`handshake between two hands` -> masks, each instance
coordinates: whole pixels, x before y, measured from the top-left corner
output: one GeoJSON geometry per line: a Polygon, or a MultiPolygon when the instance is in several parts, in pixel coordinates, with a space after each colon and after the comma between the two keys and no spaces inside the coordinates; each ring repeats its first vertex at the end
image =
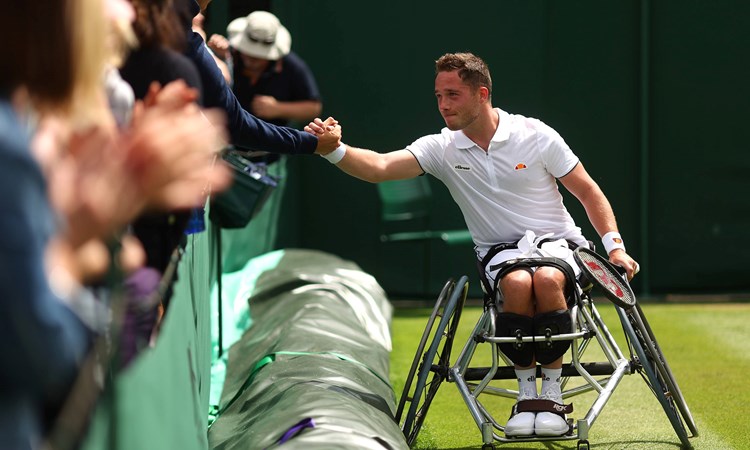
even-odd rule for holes
{"type": "Polygon", "coordinates": [[[337,120],[332,117],[328,117],[325,121],[318,118],[316,118],[306,126],[304,128],[305,131],[318,137],[318,145],[315,151],[316,154],[327,155],[336,149],[341,143],[342,129],[337,120]]]}

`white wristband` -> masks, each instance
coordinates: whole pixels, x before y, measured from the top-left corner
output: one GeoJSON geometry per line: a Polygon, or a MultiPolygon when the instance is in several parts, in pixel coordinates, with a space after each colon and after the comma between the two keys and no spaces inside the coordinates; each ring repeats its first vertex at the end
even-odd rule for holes
{"type": "Polygon", "coordinates": [[[335,150],[327,154],[321,156],[333,164],[338,164],[342,160],[346,153],[346,145],[342,142],[335,150]]]}
{"type": "Polygon", "coordinates": [[[606,233],[602,238],[602,242],[605,249],[607,255],[616,249],[626,250],[622,239],[620,233],[613,231],[606,233]]]}

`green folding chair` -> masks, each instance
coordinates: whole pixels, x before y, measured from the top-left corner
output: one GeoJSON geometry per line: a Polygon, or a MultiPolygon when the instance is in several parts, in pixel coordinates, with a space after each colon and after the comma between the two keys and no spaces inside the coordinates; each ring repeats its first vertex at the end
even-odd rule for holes
{"type": "Polygon", "coordinates": [[[377,185],[381,206],[381,230],[380,241],[385,242],[423,242],[425,246],[424,258],[425,282],[425,293],[429,293],[430,269],[431,254],[430,249],[430,241],[440,241],[448,245],[457,245],[474,244],[468,229],[432,230],[431,203],[432,192],[430,187],[429,180],[425,175],[409,179],[383,182],[377,185]]]}

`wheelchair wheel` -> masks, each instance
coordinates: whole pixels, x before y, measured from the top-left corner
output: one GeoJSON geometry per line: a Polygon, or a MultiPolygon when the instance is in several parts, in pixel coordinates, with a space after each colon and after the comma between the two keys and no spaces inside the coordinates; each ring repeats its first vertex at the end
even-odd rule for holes
{"type": "Polygon", "coordinates": [[[437,317],[442,317],[443,310],[455,285],[455,280],[451,278],[447,280],[438,297],[432,312],[428,320],[424,331],[416,351],[414,359],[406,379],[401,397],[396,411],[395,420],[400,423],[402,414],[408,398],[409,398],[410,389],[416,372],[420,364],[422,355],[427,341],[431,336],[431,332],[437,317]]]}
{"type": "Polygon", "coordinates": [[[637,368],[663,408],[683,447],[688,449],[692,448],[686,428],[690,431],[691,437],[698,436],[697,427],[675,378],[638,303],[634,307],[626,310],[618,308],[618,312],[631,348],[635,351],[641,365],[637,368]]]}
{"type": "Polygon", "coordinates": [[[468,290],[468,279],[463,275],[458,281],[448,280],[439,296],[419,345],[397,409],[396,420],[400,425],[409,446],[414,444],[425,418],[430,405],[441,383],[447,379],[450,365],[450,354],[460,317],[468,290]],[[416,374],[416,380],[413,391],[410,389],[416,374]]]}

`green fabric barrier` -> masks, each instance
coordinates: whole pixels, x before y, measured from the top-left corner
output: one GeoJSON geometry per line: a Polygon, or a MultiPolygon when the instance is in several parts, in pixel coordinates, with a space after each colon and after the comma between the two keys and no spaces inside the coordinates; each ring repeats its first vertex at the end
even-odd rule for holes
{"type": "Polygon", "coordinates": [[[213,277],[209,269],[213,267],[209,243],[209,232],[188,236],[188,244],[178,269],[178,280],[155,347],[143,351],[127,369],[118,374],[114,381],[114,389],[105,392],[97,407],[82,448],[88,450],[113,449],[159,449],[204,450],[208,448],[206,432],[206,413],[209,402],[210,372],[211,361],[209,320],[210,315],[208,298],[213,277]]]}
{"type": "Polygon", "coordinates": [[[228,260],[238,261],[248,258],[237,270],[222,275],[222,336],[225,352],[220,356],[217,349],[219,300],[215,287],[217,254],[211,223],[207,221],[207,232],[191,235],[178,269],[178,280],[155,347],[143,350],[127,369],[118,373],[98,403],[81,448],[88,450],[111,449],[192,449],[225,448],[237,444],[245,448],[270,448],[289,428],[302,419],[314,418],[315,428],[305,429],[285,444],[283,448],[383,448],[407,448],[393,416],[396,398],[388,382],[391,306],[378,283],[352,263],[322,252],[299,250],[277,251],[250,258],[258,250],[244,247],[242,241],[251,239],[253,223],[224,240],[228,260]],[[205,416],[213,405],[214,418],[205,416]],[[208,431],[209,420],[215,419],[208,431]]]}
{"type": "Polygon", "coordinates": [[[215,449],[239,448],[248,449],[270,449],[294,425],[307,418],[314,419],[315,427],[305,430],[284,444],[283,448],[318,449],[344,448],[350,449],[380,448],[403,449],[408,448],[392,415],[392,390],[362,367],[337,358],[318,355],[281,356],[258,372],[253,382],[243,393],[242,397],[230,405],[208,431],[211,447],[215,449]],[[387,442],[387,447],[380,442],[387,442]]]}
{"type": "Polygon", "coordinates": [[[287,182],[286,156],[282,156],[280,160],[269,166],[268,173],[278,178],[278,185],[272,192],[264,206],[245,228],[239,229],[222,229],[222,272],[227,273],[241,270],[250,259],[269,252],[275,249],[279,216],[287,182]]]}
{"type": "MultiPolygon", "coordinates": [[[[211,293],[212,331],[211,338],[212,355],[210,405],[218,405],[226,369],[227,351],[220,355],[219,342],[219,329],[222,334],[221,339],[222,345],[225,349],[234,344],[253,323],[249,310],[247,299],[254,292],[258,274],[272,270],[277,266],[283,255],[281,250],[251,259],[241,270],[233,273],[225,273],[222,277],[222,292],[221,307],[223,312],[221,316],[222,326],[218,326],[219,317],[218,310],[218,290],[215,283],[211,293]]],[[[212,406],[212,415],[216,408],[212,406]]]]}
{"type": "MultiPolygon", "coordinates": [[[[391,448],[407,448],[400,430],[393,419],[395,396],[388,382],[391,307],[378,283],[352,263],[324,253],[305,250],[287,250],[263,256],[278,262],[273,268],[263,272],[253,272],[249,263],[246,268],[245,292],[249,294],[249,307],[254,325],[229,347],[224,374],[222,393],[218,405],[212,401],[216,415],[209,431],[209,444],[213,449],[236,448],[259,449],[271,447],[293,425],[305,419],[312,419],[316,426],[304,430],[284,444],[284,448],[383,448],[383,441],[391,448]]],[[[221,378],[214,377],[213,384],[222,382],[221,378]]],[[[238,298],[235,292],[228,297],[238,298]]]]}

